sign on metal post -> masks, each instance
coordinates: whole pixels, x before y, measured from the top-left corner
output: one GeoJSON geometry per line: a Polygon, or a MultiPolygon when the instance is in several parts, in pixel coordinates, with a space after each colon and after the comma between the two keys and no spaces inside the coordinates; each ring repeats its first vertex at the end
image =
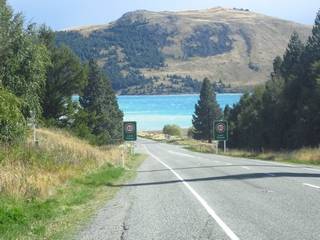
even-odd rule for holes
{"type": "Polygon", "coordinates": [[[219,120],[214,122],[214,140],[217,141],[227,141],[228,139],[228,125],[227,121],[219,120]]]}
{"type": "Polygon", "coordinates": [[[124,141],[136,141],[137,139],[137,123],[135,122],[124,122],[123,125],[123,135],[124,141]]]}
{"type": "Polygon", "coordinates": [[[227,121],[219,120],[214,122],[214,140],[217,142],[216,153],[218,153],[218,149],[219,141],[223,141],[224,143],[224,153],[226,153],[226,142],[228,139],[228,123],[227,121]]]}

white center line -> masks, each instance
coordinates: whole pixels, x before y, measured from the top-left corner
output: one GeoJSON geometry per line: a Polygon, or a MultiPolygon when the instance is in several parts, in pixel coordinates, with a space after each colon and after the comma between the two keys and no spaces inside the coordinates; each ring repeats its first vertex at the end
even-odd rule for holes
{"type": "Polygon", "coordinates": [[[304,186],[312,187],[313,188],[320,189],[320,186],[318,186],[306,183],[303,183],[304,186]]]}
{"type": "Polygon", "coordinates": [[[247,170],[250,170],[250,168],[246,166],[243,166],[241,167],[247,170]]]}
{"type": "Polygon", "coordinates": [[[168,152],[172,154],[179,155],[177,156],[182,156],[192,158],[196,158],[194,156],[187,154],[182,153],[169,150],[168,152]]]}
{"type": "Polygon", "coordinates": [[[168,165],[162,161],[158,157],[151,153],[145,145],[144,146],[144,147],[147,153],[156,160],[171,171],[186,187],[194,196],[206,210],[209,214],[217,223],[231,240],[240,240],[238,236],[231,230],[215,212],[209,205],[193,188],[176,172],[168,165]]]}
{"type": "Polygon", "coordinates": [[[320,172],[320,169],[306,168],[304,168],[305,170],[316,171],[320,172]]]}

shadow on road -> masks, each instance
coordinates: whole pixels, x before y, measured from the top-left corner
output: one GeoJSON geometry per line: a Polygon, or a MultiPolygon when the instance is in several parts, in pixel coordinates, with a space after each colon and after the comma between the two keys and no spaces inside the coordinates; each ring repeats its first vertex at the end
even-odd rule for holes
{"type": "MultiPolygon", "coordinates": [[[[320,178],[320,174],[299,173],[279,172],[272,172],[270,173],[258,173],[242,174],[230,175],[214,177],[198,178],[189,179],[185,179],[184,178],[184,182],[198,182],[206,181],[233,180],[244,180],[248,179],[269,178],[289,177],[320,178]],[[272,174],[272,177],[271,175],[267,174],[272,174]]],[[[118,184],[120,185],[107,184],[108,186],[113,187],[131,187],[142,186],[159,185],[170,184],[179,183],[183,182],[183,181],[177,179],[177,180],[162,181],[150,182],[135,183],[127,184],[118,184]]]]}
{"type": "MultiPolygon", "coordinates": [[[[288,166],[284,166],[278,165],[280,166],[272,165],[257,165],[251,164],[253,165],[247,164],[243,164],[241,165],[209,165],[205,166],[189,167],[177,168],[173,168],[173,170],[180,170],[197,169],[216,168],[235,167],[263,167],[280,168],[284,168],[282,167],[290,168],[294,168],[298,169],[302,167],[288,166]]],[[[136,171],[139,173],[157,172],[166,171],[170,171],[169,169],[165,168],[161,169],[147,170],[142,170],[136,171]]]]}

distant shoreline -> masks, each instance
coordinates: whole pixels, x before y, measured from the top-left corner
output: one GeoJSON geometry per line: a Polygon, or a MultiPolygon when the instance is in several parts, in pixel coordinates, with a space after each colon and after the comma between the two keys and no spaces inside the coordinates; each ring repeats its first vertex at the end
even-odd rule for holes
{"type": "MultiPolygon", "coordinates": [[[[153,94],[147,95],[149,94],[141,95],[117,95],[117,97],[158,97],[165,96],[163,97],[174,96],[197,96],[201,93],[197,94],[153,94]]],[[[238,93],[216,93],[216,95],[231,95],[229,96],[236,95],[241,95],[245,94],[240,92],[238,93]]]]}

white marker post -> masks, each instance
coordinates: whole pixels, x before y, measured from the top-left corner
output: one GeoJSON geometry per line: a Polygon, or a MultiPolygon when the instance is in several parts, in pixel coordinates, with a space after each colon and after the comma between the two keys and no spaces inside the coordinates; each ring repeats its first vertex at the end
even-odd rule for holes
{"type": "Polygon", "coordinates": [[[227,151],[226,145],[226,141],[224,141],[224,153],[228,152],[227,151]]]}
{"type": "Polygon", "coordinates": [[[215,141],[216,145],[216,154],[218,154],[219,142],[220,141],[215,141]]]}
{"type": "Polygon", "coordinates": [[[35,146],[37,141],[36,138],[36,118],[35,120],[36,116],[36,113],[34,111],[30,111],[31,119],[32,123],[33,137],[33,143],[35,146]]]}

